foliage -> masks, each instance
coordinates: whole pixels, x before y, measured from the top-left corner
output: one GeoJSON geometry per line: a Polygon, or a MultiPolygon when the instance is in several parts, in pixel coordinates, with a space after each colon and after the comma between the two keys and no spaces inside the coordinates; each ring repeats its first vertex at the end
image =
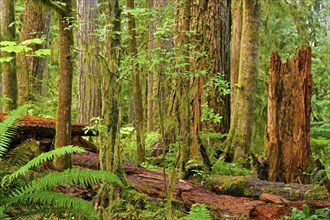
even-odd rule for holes
{"type": "Polygon", "coordinates": [[[219,160],[213,165],[212,169],[215,174],[229,176],[243,176],[250,175],[251,173],[251,171],[238,165],[234,163],[227,163],[219,160]]]}
{"type": "Polygon", "coordinates": [[[311,211],[308,205],[303,205],[303,209],[304,210],[300,211],[296,208],[293,208],[292,211],[291,216],[284,216],[280,219],[283,220],[329,220],[330,218],[330,208],[317,209],[314,214],[311,214],[311,211]]]}
{"type": "Polygon", "coordinates": [[[205,205],[203,204],[193,204],[190,210],[189,215],[181,219],[186,220],[211,220],[213,219],[210,214],[205,205]]]}
{"type": "Polygon", "coordinates": [[[30,107],[31,109],[31,105],[24,105],[10,112],[9,116],[4,120],[0,123],[0,158],[2,157],[7,150],[11,141],[11,138],[15,135],[18,128],[18,124],[17,123],[19,119],[20,118],[25,114],[30,107]]]}

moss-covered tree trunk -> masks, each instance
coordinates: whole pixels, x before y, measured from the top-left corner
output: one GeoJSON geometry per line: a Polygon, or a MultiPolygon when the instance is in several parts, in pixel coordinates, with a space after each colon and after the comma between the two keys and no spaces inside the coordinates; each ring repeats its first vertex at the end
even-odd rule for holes
{"type": "MultiPolygon", "coordinates": [[[[72,57],[73,35],[73,21],[71,20],[73,15],[72,8],[72,0],[67,1],[64,9],[59,15],[59,25],[60,43],[59,47],[60,57],[60,73],[59,92],[59,96],[57,114],[56,134],[55,141],[55,148],[59,148],[63,146],[69,145],[71,141],[71,113],[72,91],[73,63],[72,57]]],[[[66,155],[55,159],[54,163],[57,168],[62,169],[70,168],[72,163],[71,160],[71,155],[66,155]]]]}
{"type": "Polygon", "coordinates": [[[98,63],[96,57],[98,52],[97,49],[98,44],[95,32],[97,27],[98,11],[98,5],[97,0],[77,0],[77,18],[79,21],[79,27],[77,33],[78,61],[77,59],[78,77],[78,122],[88,124],[93,117],[100,116],[101,110],[101,76],[100,78],[98,63]]]}
{"type": "Polygon", "coordinates": [[[243,19],[242,34],[240,51],[239,73],[238,80],[234,103],[234,110],[231,121],[231,125],[228,138],[226,141],[226,153],[230,160],[236,161],[243,164],[249,153],[252,135],[253,116],[257,79],[258,48],[259,29],[260,9],[258,0],[243,0],[243,19]]]}
{"type": "Polygon", "coordinates": [[[235,110],[234,109],[235,105],[234,104],[236,91],[238,83],[239,70],[240,54],[241,43],[242,29],[242,11],[243,9],[242,0],[233,0],[232,5],[232,28],[231,45],[230,66],[230,78],[231,100],[231,112],[232,114],[235,110]]]}
{"type": "Polygon", "coordinates": [[[296,56],[282,64],[281,59],[277,53],[273,53],[270,64],[268,99],[268,111],[267,138],[266,155],[269,162],[269,180],[274,181],[282,181],[287,183],[294,182],[308,182],[309,176],[303,174],[309,172],[311,167],[310,129],[311,97],[312,78],[311,71],[311,48],[301,48],[296,56]]]}
{"type": "MultiPolygon", "coordinates": [[[[27,56],[30,54],[20,53],[17,57],[17,68],[18,90],[18,104],[21,105],[28,102],[30,100],[34,100],[34,97],[41,94],[42,85],[42,81],[44,66],[41,64],[46,58],[31,56],[27,56]]],[[[44,31],[50,30],[45,28],[49,24],[49,20],[45,19],[45,15],[48,9],[46,9],[40,1],[26,0],[22,26],[19,38],[20,43],[25,40],[36,38],[42,38],[45,37],[49,34],[44,31]]],[[[27,45],[34,51],[43,48],[44,45],[40,44],[27,45]]]]}
{"type": "MultiPolygon", "coordinates": [[[[129,42],[129,50],[132,57],[132,84],[134,101],[135,125],[136,130],[137,152],[137,160],[142,163],[145,159],[144,133],[144,127],[143,108],[142,93],[141,89],[140,76],[139,68],[136,60],[137,52],[137,48],[135,24],[135,20],[134,16],[130,13],[127,14],[129,19],[128,24],[128,29],[130,37],[129,42]]],[[[134,0],[126,0],[127,8],[130,9],[134,9],[134,0]]]]}
{"type": "MultiPolygon", "coordinates": [[[[1,52],[1,57],[13,57],[12,61],[2,63],[2,93],[3,97],[8,99],[6,103],[2,107],[2,112],[8,112],[11,110],[16,108],[17,104],[17,88],[16,67],[16,63],[15,54],[11,53],[1,52]]],[[[11,0],[0,0],[0,10],[1,40],[6,41],[15,41],[15,8],[14,6],[15,2],[11,0]]]]}

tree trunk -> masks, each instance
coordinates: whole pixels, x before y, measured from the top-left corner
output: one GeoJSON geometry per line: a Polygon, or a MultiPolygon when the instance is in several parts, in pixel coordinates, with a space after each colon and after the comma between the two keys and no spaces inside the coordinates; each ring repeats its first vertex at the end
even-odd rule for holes
{"type": "MultiPolygon", "coordinates": [[[[2,63],[2,93],[3,97],[8,99],[4,105],[3,103],[2,112],[8,112],[13,109],[17,107],[17,89],[16,66],[16,61],[14,53],[9,53],[1,52],[1,57],[14,57],[10,62],[6,62],[2,63]]],[[[11,0],[0,0],[0,16],[1,33],[0,35],[3,41],[15,41],[15,11],[14,6],[15,2],[11,0]]]]}
{"type": "Polygon", "coordinates": [[[258,53],[259,19],[260,15],[259,0],[243,0],[243,24],[241,44],[239,70],[238,83],[234,103],[234,111],[228,138],[226,141],[226,153],[229,160],[233,160],[240,163],[245,163],[250,149],[252,134],[253,117],[256,87],[257,83],[257,73],[258,53]]]}
{"type": "Polygon", "coordinates": [[[241,45],[242,27],[242,0],[234,0],[232,4],[233,4],[232,9],[232,35],[231,42],[230,69],[231,71],[230,76],[231,102],[231,113],[235,112],[234,107],[235,107],[234,103],[236,96],[235,96],[238,83],[239,70],[240,52],[241,45]]]}
{"type": "Polygon", "coordinates": [[[97,0],[77,0],[77,17],[80,21],[79,25],[77,42],[78,52],[78,100],[78,122],[89,124],[92,118],[100,115],[101,109],[101,98],[100,89],[101,85],[98,65],[96,58],[98,52],[97,47],[98,43],[95,33],[97,27],[98,11],[97,0]]]}
{"type": "Polygon", "coordinates": [[[311,71],[311,48],[301,48],[296,56],[282,65],[279,55],[277,53],[273,53],[271,58],[269,78],[268,101],[268,113],[267,134],[268,142],[266,148],[266,153],[269,164],[269,180],[274,181],[282,181],[287,183],[294,182],[308,182],[309,176],[303,174],[309,172],[311,167],[310,129],[311,97],[312,78],[311,71]]]}
{"type": "MultiPolygon", "coordinates": [[[[26,56],[29,54],[21,53],[17,55],[17,62],[18,70],[17,68],[18,88],[18,104],[21,105],[28,102],[30,100],[35,100],[35,96],[41,94],[42,76],[42,72],[40,75],[40,63],[47,58],[44,58],[32,56],[26,56]]],[[[19,37],[19,41],[21,42],[25,40],[36,38],[41,38],[48,34],[45,32],[45,22],[48,21],[44,19],[45,17],[46,7],[43,7],[42,3],[38,1],[26,0],[25,3],[25,7],[22,28],[19,37]]],[[[44,47],[40,44],[33,44],[28,46],[32,48],[32,52],[44,47]]]]}
{"type": "MultiPolygon", "coordinates": [[[[144,125],[142,97],[139,67],[136,60],[132,60],[132,82],[134,102],[135,124],[136,131],[137,151],[137,160],[142,163],[145,159],[144,133],[144,125]]],[[[134,16],[130,13],[127,14],[129,19],[128,24],[128,29],[130,37],[129,44],[130,55],[135,59],[137,55],[137,48],[135,24],[135,20],[134,16]]],[[[127,8],[130,9],[134,9],[134,0],[126,0],[127,8]]]]}
{"type": "MultiPolygon", "coordinates": [[[[60,147],[69,145],[71,141],[71,114],[72,92],[73,61],[72,54],[73,39],[72,22],[70,19],[73,16],[72,11],[72,4],[71,0],[66,2],[65,8],[65,12],[59,15],[60,46],[60,72],[59,93],[59,97],[57,113],[56,137],[55,140],[55,148],[60,148],[60,147]]],[[[62,169],[71,168],[71,155],[66,155],[55,159],[54,163],[57,168],[62,169]]]]}

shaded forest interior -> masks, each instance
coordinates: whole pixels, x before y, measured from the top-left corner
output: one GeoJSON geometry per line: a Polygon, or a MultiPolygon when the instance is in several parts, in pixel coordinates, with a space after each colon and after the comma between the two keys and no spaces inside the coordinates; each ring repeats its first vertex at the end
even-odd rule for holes
{"type": "Polygon", "coordinates": [[[0,113],[0,219],[56,218],[61,219],[251,219],[293,219],[296,213],[306,218],[329,219],[330,211],[330,107],[329,2],[325,0],[264,1],[256,0],[147,0],[67,0],[0,0],[0,113]]]}

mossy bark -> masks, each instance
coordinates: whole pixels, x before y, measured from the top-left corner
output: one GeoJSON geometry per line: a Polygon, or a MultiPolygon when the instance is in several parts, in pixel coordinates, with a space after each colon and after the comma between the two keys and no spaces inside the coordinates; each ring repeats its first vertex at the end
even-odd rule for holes
{"type": "Polygon", "coordinates": [[[98,50],[98,46],[97,38],[95,34],[96,28],[97,28],[98,10],[97,0],[79,0],[77,3],[77,18],[79,21],[79,28],[77,32],[78,38],[77,37],[78,57],[77,63],[78,73],[78,122],[81,123],[89,124],[91,119],[94,117],[100,116],[101,112],[101,78],[99,72],[99,68],[97,60],[98,50]]]}
{"type": "MultiPolygon", "coordinates": [[[[2,63],[2,93],[3,97],[8,99],[6,103],[2,107],[2,112],[9,112],[17,107],[17,88],[16,67],[16,63],[15,54],[11,53],[1,52],[1,57],[14,57],[10,62],[6,62],[2,63]]],[[[15,6],[14,8],[15,2],[12,0],[1,0],[0,3],[1,6],[0,9],[1,40],[6,41],[15,41],[15,6]]]]}
{"type": "MultiPolygon", "coordinates": [[[[131,75],[133,92],[134,102],[135,124],[136,132],[137,150],[136,149],[137,156],[137,160],[142,163],[145,159],[144,132],[143,102],[142,99],[142,95],[140,77],[140,71],[136,60],[137,52],[136,29],[135,20],[134,16],[130,13],[128,13],[128,31],[130,36],[129,43],[129,50],[132,57],[132,73],[131,75]]],[[[127,8],[130,9],[134,9],[135,5],[134,0],[126,0],[127,8]]]]}
{"type": "MultiPolygon", "coordinates": [[[[60,147],[69,145],[71,142],[71,114],[72,92],[73,65],[72,55],[73,37],[72,22],[73,21],[69,19],[73,16],[72,9],[72,1],[67,1],[65,7],[65,13],[59,15],[60,44],[60,71],[59,94],[57,114],[56,134],[55,141],[55,148],[60,148],[60,147]]],[[[54,160],[55,166],[60,169],[66,169],[72,167],[71,155],[65,155],[54,160]]]]}
{"type": "MultiPolygon", "coordinates": [[[[42,90],[42,81],[43,75],[44,65],[42,65],[46,58],[31,56],[26,56],[30,54],[23,53],[17,54],[17,68],[18,90],[18,104],[21,105],[31,100],[33,101],[37,95],[40,95],[42,90]]],[[[50,20],[45,18],[49,10],[40,2],[31,0],[25,0],[25,9],[23,19],[23,23],[19,37],[19,41],[21,42],[25,40],[36,38],[41,38],[45,37],[46,42],[49,39],[47,39],[49,28],[48,28],[50,20]]],[[[40,44],[27,45],[33,49],[30,53],[39,49],[43,49],[44,45],[40,44]]]]}
{"type": "Polygon", "coordinates": [[[235,96],[234,105],[234,110],[231,121],[231,126],[228,138],[226,141],[226,146],[225,150],[227,155],[229,156],[229,160],[233,160],[240,163],[245,163],[250,149],[252,135],[253,115],[254,108],[257,79],[258,47],[259,31],[260,9],[258,0],[243,0],[243,19],[242,34],[240,50],[240,57],[239,70],[238,83],[235,96]]]}

